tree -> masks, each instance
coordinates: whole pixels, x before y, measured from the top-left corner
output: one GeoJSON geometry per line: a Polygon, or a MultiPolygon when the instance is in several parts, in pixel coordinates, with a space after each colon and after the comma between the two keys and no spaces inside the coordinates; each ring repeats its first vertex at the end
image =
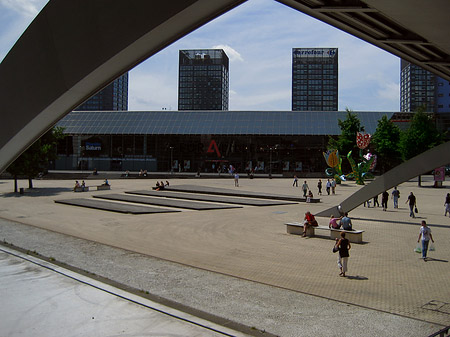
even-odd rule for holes
{"type": "MultiPolygon", "coordinates": [[[[424,107],[417,109],[416,113],[414,114],[409,127],[402,135],[400,145],[402,155],[404,160],[408,160],[442,143],[444,138],[444,135],[438,131],[430,115],[424,112],[424,107]]],[[[419,176],[418,185],[421,186],[421,176],[419,176]]]]}
{"type": "Polygon", "coordinates": [[[33,188],[32,179],[34,178],[48,166],[49,161],[57,159],[56,149],[58,141],[59,140],[64,138],[63,129],[64,128],[56,127],[50,130],[34,143],[9,166],[6,171],[10,173],[15,178],[14,189],[17,193],[17,180],[19,176],[24,176],[28,178],[29,184],[29,188],[33,188]]]}
{"type": "MultiPolygon", "coordinates": [[[[362,127],[359,119],[357,115],[347,108],[346,109],[347,113],[345,121],[338,120],[338,124],[341,130],[341,135],[336,139],[330,137],[328,147],[330,150],[337,149],[340,155],[344,157],[352,150],[352,157],[357,161],[359,157],[359,149],[356,144],[356,138],[357,132],[364,131],[364,127],[362,127]]],[[[347,164],[347,170],[350,166],[350,164],[347,164]]]]}
{"type": "Polygon", "coordinates": [[[438,131],[430,115],[424,112],[424,108],[420,108],[413,116],[409,127],[402,135],[400,143],[400,147],[403,159],[406,160],[410,159],[442,143],[443,141],[443,134],[438,131]]]}
{"type": "Polygon", "coordinates": [[[377,128],[372,137],[372,144],[374,145],[377,156],[377,165],[382,167],[381,171],[385,172],[393,168],[402,162],[400,148],[401,130],[392,122],[384,115],[378,122],[377,128]]]}

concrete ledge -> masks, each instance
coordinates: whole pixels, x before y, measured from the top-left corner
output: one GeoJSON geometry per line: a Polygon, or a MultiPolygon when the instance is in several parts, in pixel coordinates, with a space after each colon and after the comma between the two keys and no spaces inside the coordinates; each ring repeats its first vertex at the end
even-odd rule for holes
{"type": "MultiPolygon", "coordinates": [[[[295,222],[291,223],[286,223],[287,233],[289,234],[293,234],[302,235],[303,233],[303,223],[295,222]]],[[[307,228],[306,232],[306,236],[311,237],[315,235],[315,228],[319,227],[317,226],[311,226],[307,228]]]]}
{"type": "Polygon", "coordinates": [[[350,242],[355,243],[361,243],[363,242],[362,238],[363,230],[353,230],[351,231],[339,229],[331,229],[327,229],[330,230],[330,238],[333,239],[340,238],[340,234],[341,232],[345,232],[346,233],[346,237],[350,242]]]}
{"type": "Polygon", "coordinates": [[[78,187],[74,188],[74,192],[88,192],[89,190],[89,186],[84,186],[86,187],[78,187]]]}
{"type": "MultiPolygon", "coordinates": [[[[363,230],[356,230],[350,231],[346,230],[329,228],[324,226],[313,226],[308,228],[306,232],[306,236],[311,237],[315,236],[315,230],[324,230],[329,232],[330,239],[340,238],[340,232],[346,232],[346,237],[350,242],[355,243],[361,243],[363,242],[362,238],[363,230]]],[[[303,235],[303,224],[298,222],[294,222],[290,223],[285,223],[288,234],[292,234],[303,235]]]]}
{"type": "Polygon", "coordinates": [[[97,186],[97,190],[110,190],[111,188],[111,186],[109,185],[99,185],[101,186],[97,186]]]}

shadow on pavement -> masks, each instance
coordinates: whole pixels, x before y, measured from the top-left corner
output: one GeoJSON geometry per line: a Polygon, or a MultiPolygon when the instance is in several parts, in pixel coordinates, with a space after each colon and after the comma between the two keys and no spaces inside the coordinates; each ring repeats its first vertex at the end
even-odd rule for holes
{"type": "MultiPolygon", "coordinates": [[[[424,219],[425,218],[417,217],[415,218],[416,222],[412,222],[393,220],[385,220],[379,219],[365,218],[361,218],[355,217],[351,219],[357,220],[368,221],[378,222],[391,223],[405,224],[406,225],[416,226],[420,227],[420,219],[424,219]]],[[[450,225],[447,225],[435,224],[427,222],[428,227],[429,226],[443,228],[450,228],[450,225]]]]}
{"type": "Polygon", "coordinates": [[[49,196],[53,196],[58,195],[64,192],[69,192],[73,190],[70,188],[64,188],[56,187],[54,188],[42,188],[24,189],[24,194],[17,193],[12,191],[8,193],[0,194],[0,196],[4,198],[19,197],[34,197],[49,196]]]}
{"type": "Polygon", "coordinates": [[[434,261],[439,262],[444,262],[448,263],[450,261],[446,260],[438,259],[427,257],[426,260],[426,262],[430,262],[434,261]]]}
{"type": "Polygon", "coordinates": [[[368,278],[363,276],[358,276],[359,275],[355,276],[346,276],[347,279],[356,280],[368,280],[368,278]]]}

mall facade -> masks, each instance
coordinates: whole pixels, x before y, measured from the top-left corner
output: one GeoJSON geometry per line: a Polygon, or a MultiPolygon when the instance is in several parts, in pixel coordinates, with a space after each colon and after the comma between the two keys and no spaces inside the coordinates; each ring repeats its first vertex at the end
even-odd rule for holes
{"type": "MultiPolygon", "coordinates": [[[[57,125],[64,128],[65,138],[58,146],[58,160],[52,164],[52,169],[73,169],[115,171],[137,171],[141,170],[167,172],[172,170],[186,172],[216,172],[219,168],[223,171],[231,165],[243,173],[253,170],[258,173],[282,173],[291,174],[303,172],[323,172],[327,167],[322,153],[327,149],[329,137],[342,134],[337,122],[346,118],[346,111],[325,111],[305,112],[283,111],[98,111],[74,111],[63,118],[57,125]]],[[[374,133],[379,119],[384,115],[391,119],[393,112],[365,112],[355,112],[368,133],[374,133]]]]}

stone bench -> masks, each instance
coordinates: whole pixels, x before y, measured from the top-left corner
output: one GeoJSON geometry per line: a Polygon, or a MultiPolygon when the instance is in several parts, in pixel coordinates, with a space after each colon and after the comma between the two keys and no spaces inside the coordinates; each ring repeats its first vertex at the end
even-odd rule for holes
{"type": "Polygon", "coordinates": [[[301,201],[312,203],[318,203],[320,202],[320,198],[309,198],[309,200],[308,202],[308,198],[301,198],[301,201]]]}
{"type": "Polygon", "coordinates": [[[89,191],[89,187],[87,186],[83,187],[78,187],[74,188],[74,192],[87,192],[89,191]]]}
{"type": "MultiPolygon", "coordinates": [[[[330,239],[340,238],[340,232],[346,232],[346,237],[350,242],[355,243],[363,243],[362,236],[363,230],[354,230],[350,231],[341,229],[335,229],[323,226],[309,226],[306,232],[306,236],[311,237],[315,236],[315,231],[320,230],[327,231],[329,235],[330,239]]],[[[288,234],[292,234],[303,235],[303,223],[295,222],[290,223],[285,223],[288,234]]]]}
{"type": "Polygon", "coordinates": [[[103,185],[105,184],[97,186],[97,190],[110,190],[111,188],[111,186],[109,185],[103,185]]]}

